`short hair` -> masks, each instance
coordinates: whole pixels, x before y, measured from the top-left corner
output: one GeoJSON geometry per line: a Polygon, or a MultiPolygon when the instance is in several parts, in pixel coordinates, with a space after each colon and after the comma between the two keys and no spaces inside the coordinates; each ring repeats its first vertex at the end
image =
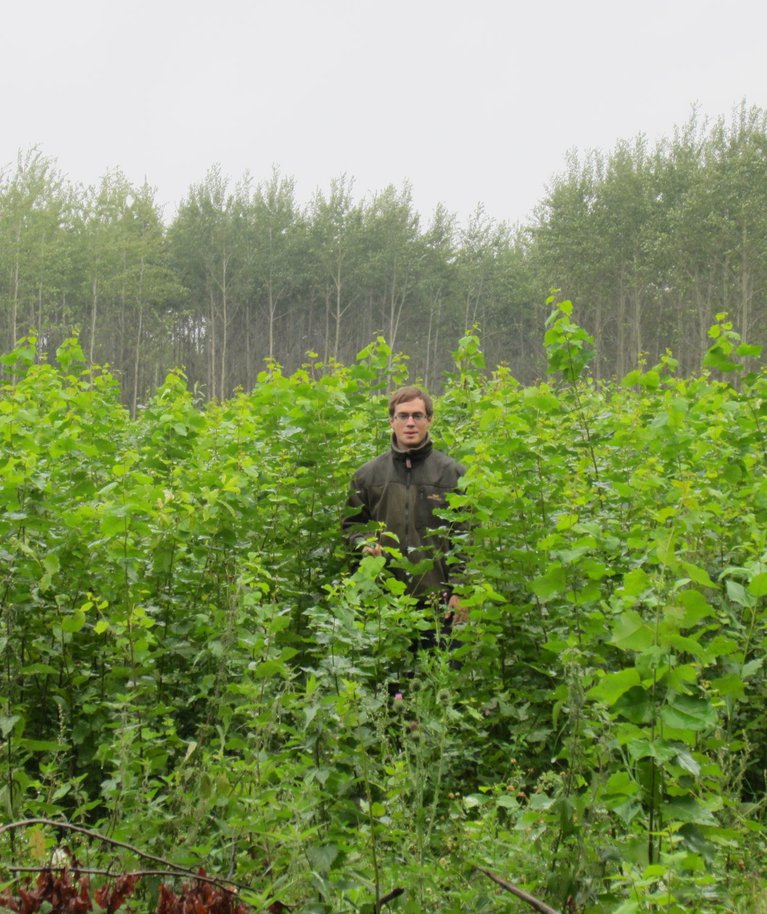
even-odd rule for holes
{"type": "Polygon", "coordinates": [[[390,397],[388,405],[389,416],[393,418],[397,406],[402,403],[421,398],[425,405],[426,413],[427,417],[431,418],[433,414],[433,403],[431,397],[421,388],[417,386],[407,386],[399,388],[390,397]]]}

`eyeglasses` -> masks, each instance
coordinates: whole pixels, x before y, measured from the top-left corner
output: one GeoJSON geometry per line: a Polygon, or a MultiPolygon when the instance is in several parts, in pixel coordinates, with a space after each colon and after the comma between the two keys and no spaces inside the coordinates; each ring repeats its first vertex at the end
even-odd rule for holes
{"type": "Polygon", "coordinates": [[[416,423],[424,420],[428,417],[422,412],[415,412],[411,413],[405,412],[398,412],[393,417],[396,421],[405,422],[412,418],[416,423]]]}

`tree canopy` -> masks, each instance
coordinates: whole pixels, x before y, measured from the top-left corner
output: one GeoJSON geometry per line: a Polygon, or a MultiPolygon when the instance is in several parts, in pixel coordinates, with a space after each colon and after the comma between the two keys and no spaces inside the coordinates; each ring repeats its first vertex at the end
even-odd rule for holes
{"type": "Polygon", "coordinates": [[[583,325],[601,341],[593,369],[595,377],[621,376],[644,360],[655,362],[670,348],[685,372],[700,364],[713,316],[725,310],[746,338],[764,340],[767,318],[767,112],[742,105],[731,118],[703,124],[695,117],[653,148],[640,136],[607,152],[573,153],[553,180],[529,224],[512,226],[491,220],[479,206],[465,226],[441,206],[426,220],[415,210],[409,186],[387,187],[362,200],[355,197],[353,180],[343,175],[305,204],[296,201],[294,180],[277,171],[258,183],[247,176],[234,183],[215,166],[190,190],[170,219],[164,220],[150,186],[135,187],[118,171],[107,173],[97,187],[73,186],[41,150],[27,150],[0,178],[0,350],[8,351],[33,330],[41,350],[53,351],[66,338],[77,332],[89,361],[111,365],[120,378],[124,402],[136,411],[172,368],[182,368],[203,397],[220,398],[251,387],[268,359],[292,372],[310,353],[347,362],[379,334],[410,359],[411,373],[438,391],[457,340],[475,324],[480,327],[488,365],[506,364],[522,383],[542,377],[546,370],[538,346],[547,313],[544,302],[553,287],[576,303],[583,325]]]}

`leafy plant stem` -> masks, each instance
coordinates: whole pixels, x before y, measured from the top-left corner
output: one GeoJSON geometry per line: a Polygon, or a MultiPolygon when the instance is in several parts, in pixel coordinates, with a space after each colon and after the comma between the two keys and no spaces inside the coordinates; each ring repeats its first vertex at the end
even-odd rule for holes
{"type": "Polygon", "coordinates": [[[373,814],[374,804],[367,749],[363,741],[362,728],[359,728],[357,734],[358,744],[362,750],[362,774],[367,804],[367,811],[370,833],[370,844],[371,860],[373,868],[375,897],[375,910],[379,909],[381,896],[381,880],[378,847],[376,818],[373,814]]]}

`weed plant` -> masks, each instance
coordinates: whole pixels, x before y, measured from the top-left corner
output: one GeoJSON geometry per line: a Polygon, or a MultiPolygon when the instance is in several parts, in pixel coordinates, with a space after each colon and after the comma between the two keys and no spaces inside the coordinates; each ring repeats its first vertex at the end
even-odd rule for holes
{"type": "MultiPolygon", "coordinates": [[[[291,377],[270,363],[253,389],[222,403],[198,404],[180,372],[172,373],[133,420],[122,407],[110,371],[89,366],[73,339],[48,363],[31,337],[2,359],[8,378],[0,390],[0,677],[0,882],[19,879],[7,866],[44,866],[64,836],[55,826],[13,824],[34,818],[79,823],[141,850],[236,881],[255,911],[278,901],[300,912],[370,912],[397,888],[386,909],[403,912],[496,912],[518,905],[478,868],[497,873],[560,910],[587,914],[764,912],[765,656],[767,577],[767,377],[743,366],[759,352],[741,341],[723,314],[716,321],[706,362],[697,377],[679,378],[672,355],[613,384],[595,384],[587,374],[595,343],[573,320],[571,304],[554,301],[546,334],[549,380],[523,389],[505,367],[488,374],[475,332],[462,339],[437,409],[434,438],[469,468],[444,517],[460,530],[455,545],[467,562],[460,590],[471,620],[428,652],[413,649],[420,632],[438,623],[418,610],[380,557],[353,561],[339,531],[353,468],[388,446],[386,391],[407,379],[407,366],[378,339],[350,367],[311,360],[291,377]]],[[[135,867],[130,852],[72,836],[78,858],[94,866],[135,867]]]]}

